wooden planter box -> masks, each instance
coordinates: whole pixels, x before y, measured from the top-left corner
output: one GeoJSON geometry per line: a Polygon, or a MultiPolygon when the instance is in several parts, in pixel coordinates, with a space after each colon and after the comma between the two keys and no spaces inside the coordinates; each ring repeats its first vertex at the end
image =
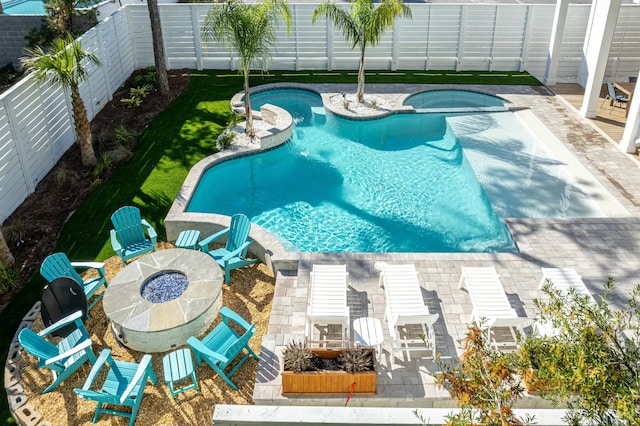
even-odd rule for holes
{"type": "MultiPolygon", "coordinates": [[[[282,371],[282,395],[331,394],[339,394],[346,395],[350,393],[354,382],[355,384],[354,394],[376,394],[376,387],[377,373],[375,370],[375,349],[367,349],[371,354],[374,365],[374,371],[363,372],[359,373],[348,373],[344,371],[332,371],[326,370],[320,371],[300,372],[282,371]]],[[[329,359],[338,357],[342,351],[323,348],[311,349],[314,354],[321,358],[329,359]]]]}
{"type": "Polygon", "coordinates": [[[536,373],[533,369],[529,368],[525,373],[523,377],[523,382],[528,393],[534,395],[539,395],[541,391],[543,393],[548,393],[559,387],[552,382],[544,380],[537,378],[536,373]]]}

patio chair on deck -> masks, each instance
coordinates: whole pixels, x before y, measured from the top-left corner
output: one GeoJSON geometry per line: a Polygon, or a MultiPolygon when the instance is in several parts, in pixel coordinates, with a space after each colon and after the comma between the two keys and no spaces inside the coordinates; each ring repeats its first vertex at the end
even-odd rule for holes
{"type": "Polygon", "coordinates": [[[46,368],[51,369],[54,381],[41,392],[46,393],[54,389],[79,368],[88,360],[92,365],[96,360],[89,335],[82,322],[82,312],[78,311],[37,333],[28,328],[23,329],[19,335],[19,341],[25,351],[38,359],[38,368],[46,368]],[[75,328],[69,335],[55,344],[44,337],[52,335],[56,330],[71,325],[75,328]]]}
{"type": "MultiPolygon", "coordinates": [[[[458,288],[466,287],[472,303],[473,311],[470,320],[485,328],[490,339],[492,335],[492,328],[499,327],[507,327],[511,333],[514,342],[518,342],[515,330],[524,336],[524,328],[532,323],[532,319],[518,316],[517,312],[511,306],[495,268],[491,267],[462,267],[462,274],[458,288]]],[[[493,338],[491,343],[494,347],[505,346],[510,343],[500,345],[493,338]]]]}
{"type": "Polygon", "coordinates": [[[249,246],[253,241],[248,238],[250,230],[251,224],[247,216],[243,214],[232,215],[230,227],[208,237],[200,241],[199,245],[202,251],[210,255],[220,266],[224,270],[225,276],[225,283],[230,285],[230,271],[239,268],[251,265],[257,263],[259,259],[247,259],[246,256],[249,246]],[[208,247],[209,244],[223,237],[225,235],[227,239],[225,247],[210,251],[208,247]]]}
{"type": "Polygon", "coordinates": [[[105,413],[130,418],[129,426],[134,424],[142,399],[147,380],[151,380],[154,385],[158,381],[151,365],[152,356],[148,354],[144,354],[139,364],[135,363],[114,360],[110,355],[111,349],[104,349],[93,367],[82,388],[74,390],[81,398],[98,402],[93,419],[93,424],[97,421],[101,413],[105,413]],[[100,390],[92,390],[91,388],[105,364],[109,364],[109,369],[100,390]],[[120,411],[108,407],[113,405],[131,407],[131,413],[120,411]]]}
{"type": "MultiPolygon", "coordinates": [[[[339,324],[341,328],[341,345],[349,342],[350,328],[350,313],[347,303],[347,278],[346,265],[313,265],[310,278],[311,282],[305,325],[305,337],[309,343],[322,341],[314,337],[315,324],[339,324]]],[[[322,342],[326,343],[336,339],[328,339],[322,342]]]]}
{"type": "Polygon", "coordinates": [[[201,340],[193,336],[189,337],[187,344],[193,349],[197,365],[201,365],[202,359],[228,384],[235,390],[239,390],[230,378],[251,355],[255,359],[259,358],[247,343],[255,333],[255,324],[250,324],[230,308],[224,306],[219,310],[223,320],[206,336],[201,340]],[[229,372],[225,374],[225,369],[231,365],[238,356],[242,355],[243,350],[247,351],[229,372]],[[237,333],[231,326],[233,322],[242,329],[242,334],[237,333]]]}
{"type": "Polygon", "coordinates": [[[104,262],[71,262],[68,258],[65,253],[55,253],[48,256],[43,262],[40,269],[41,275],[50,283],[60,277],[69,277],[79,283],[82,287],[88,303],[88,311],[104,296],[104,291],[93,298],[101,287],[106,289],[108,285],[104,269],[104,262]],[[76,270],[78,268],[82,268],[86,269],[93,268],[97,270],[99,275],[98,277],[90,278],[83,280],[76,270]]]}
{"type": "MultiPolygon", "coordinates": [[[[588,296],[594,305],[596,302],[584,283],[581,277],[574,268],[541,268],[542,272],[542,277],[538,288],[541,290],[548,280],[552,287],[564,294],[574,290],[577,295],[584,296],[588,296]]],[[[558,334],[558,330],[554,328],[551,322],[539,320],[534,325],[534,330],[538,336],[554,336],[558,334]]]]}
{"type": "Polygon", "coordinates": [[[417,351],[431,350],[433,358],[436,354],[436,339],[433,325],[439,319],[439,314],[430,314],[428,307],[424,304],[420,285],[418,279],[418,274],[413,264],[391,265],[384,262],[376,263],[376,268],[381,270],[379,284],[384,287],[386,304],[385,317],[388,324],[391,343],[391,359],[393,363],[395,351],[417,351]],[[407,326],[416,325],[422,330],[419,334],[408,333],[407,326]]]}
{"type": "Polygon", "coordinates": [[[111,245],[116,253],[122,260],[123,266],[125,265],[127,260],[155,251],[155,245],[157,241],[157,234],[153,227],[144,219],[141,218],[140,211],[137,207],[127,206],[123,206],[111,215],[111,220],[114,227],[110,232],[111,245]],[[145,229],[148,235],[148,239],[145,233],[145,229]]]}
{"type": "Polygon", "coordinates": [[[623,103],[624,104],[628,103],[628,98],[622,95],[617,95],[613,83],[607,82],[607,94],[605,97],[605,101],[603,101],[603,105],[606,100],[610,100],[611,104],[611,108],[610,113],[612,112],[617,102],[621,108],[623,103]]]}

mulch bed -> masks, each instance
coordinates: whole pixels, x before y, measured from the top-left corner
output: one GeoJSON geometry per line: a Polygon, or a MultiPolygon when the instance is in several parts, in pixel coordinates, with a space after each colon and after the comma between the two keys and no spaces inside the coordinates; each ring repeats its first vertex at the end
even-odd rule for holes
{"type": "MultiPolygon", "coordinates": [[[[19,207],[3,222],[4,234],[8,240],[20,272],[20,282],[17,288],[0,295],[0,312],[39,269],[41,262],[53,251],[60,232],[65,222],[71,214],[92,191],[97,180],[90,170],[81,166],[79,147],[75,143],[37,186],[35,192],[27,197],[19,207]],[[68,181],[61,185],[56,182],[57,169],[70,166],[79,173],[79,179],[72,181],[68,181]],[[5,232],[11,225],[21,231],[5,232]]],[[[138,69],[114,94],[113,99],[92,119],[91,126],[95,152],[99,159],[103,150],[108,150],[108,144],[116,128],[121,126],[140,135],[155,116],[166,108],[188,85],[190,78],[190,70],[186,69],[168,70],[170,89],[169,97],[164,98],[156,91],[149,93],[140,106],[135,108],[126,108],[120,100],[129,96],[129,89],[136,86],[135,77],[147,71],[138,69]]],[[[100,180],[106,180],[116,169],[116,165],[101,173],[100,180]]]]}
{"type": "MultiPolygon", "coordinates": [[[[243,405],[251,404],[258,361],[250,357],[231,378],[240,390],[235,391],[219,377],[204,363],[196,369],[199,391],[191,390],[179,394],[173,400],[164,381],[162,358],[168,352],[153,354],[153,369],[159,379],[155,386],[148,382],[135,425],[173,425],[180,424],[203,425],[210,424],[216,403],[243,405]]],[[[40,393],[52,380],[50,371],[38,369],[36,359],[23,351],[20,360],[21,382],[30,403],[47,420],[55,425],[66,425],[89,424],[93,419],[96,403],[79,398],[72,389],[82,387],[90,369],[88,362],[56,389],[44,396],[40,393]]],[[[275,277],[264,264],[260,263],[231,272],[231,286],[223,285],[223,305],[239,313],[249,321],[256,324],[256,333],[249,344],[259,356],[262,336],[267,332],[275,283],[275,277]]],[[[132,362],[138,362],[144,354],[122,346],[116,341],[100,301],[90,312],[91,317],[85,324],[92,338],[94,351],[97,357],[103,348],[111,348],[114,359],[132,362]]],[[[109,282],[122,268],[119,257],[112,257],[105,262],[105,268],[109,282]]],[[[124,425],[129,422],[127,418],[103,414],[96,424],[109,425],[124,425]]],[[[32,327],[36,332],[43,328],[42,321],[38,319],[32,327]]],[[[174,247],[169,243],[158,243],[158,249],[166,249],[174,247]]],[[[221,320],[218,316],[211,329],[221,320]]]]}

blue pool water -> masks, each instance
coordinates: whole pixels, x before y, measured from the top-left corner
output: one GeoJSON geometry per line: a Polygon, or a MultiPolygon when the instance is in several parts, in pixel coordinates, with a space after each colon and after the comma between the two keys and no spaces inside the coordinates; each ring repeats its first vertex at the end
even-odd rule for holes
{"type": "Polygon", "coordinates": [[[404,103],[417,109],[438,109],[479,108],[489,107],[506,109],[505,106],[507,102],[502,98],[471,91],[443,89],[445,90],[433,90],[417,93],[407,98],[404,103]]]}
{"type": "Polygon", "coordinates": [[[42,0],[3,0],[2,3],[4,13],[10,15],[45,15],[44,4],[42,0]]]}
{"type": "Polygon", "coordinates": [[[442,114],[401,114],[373,121],[350,121],[324,112],[320,97],[314,93],[298,90],[273,90],[251,96],[254,109],[268,102],[292,112],[296,124],[291,142],[268,152],[222,163],[204,173],[186,211],[227,214],[244,213],[255,223],[278,235],[289,249],[312,252],[457,252],[516,251],[515,246],[504,224],[496,214],[442,114]]]}

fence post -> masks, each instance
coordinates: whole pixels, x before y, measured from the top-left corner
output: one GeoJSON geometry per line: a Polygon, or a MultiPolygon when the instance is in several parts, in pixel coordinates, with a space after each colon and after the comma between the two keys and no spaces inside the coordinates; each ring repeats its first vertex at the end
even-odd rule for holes
{"type": "Polygon", "coordinates": [[[456,71],[460,71],[460,68],[463,57],[464,42],[466,30],[466,8],[464,5],[460,5],[460,16],[459,23],[458,42],[456,58],[456,71]]]}
{"type": "MultiPolygon", "coordinates": [[[[103,26],[96,26],[97,33],[98,53],[98,57],[102,63],[102,73],[105,84],[107,95],[108,101],[112,101],[112,90],[111,83],[108,72],[112,65],[104,60],[105,57],[110,59],[104,51],[103,43],[102,38],[102,30],[103,26]]],[[[116,32],[114,26],[114,34],[116,32]]]]}
{"type": "Polygon", "coordinates": [[[333,21],[327,18],[327,59],[328,57],[327,65],[328,71],[333,71],[333,50],[334,52],[333,21]]]}
{"type": "Polygon", "coordinates": [[[521,63],[519,71],[521,72],[525,71],[525,67],[528,54],[530,39],[531,5],[526,6],[525,21],[524,34],[521,51],[521,63]]]}
{"type": "Polygon", "coordinates": [[[400,28],[397,24],[397,20],[394,16],[393,21],[394,21],[392,37],[392,54],[390,68],[391,71],[397,71],[397,64],[399,53],[398,54],[399,44],[399,36],[400,28]]]}
{"type": "Polygon", "coordinates": [[[202,42],[201,41],[199,24],[198,11],[198,4],[190,4],[191,10],[192,19],[192,23],[194,30],[194,39],[196,58],[196,69],[200,71],[203,69],[202,42]]]}

